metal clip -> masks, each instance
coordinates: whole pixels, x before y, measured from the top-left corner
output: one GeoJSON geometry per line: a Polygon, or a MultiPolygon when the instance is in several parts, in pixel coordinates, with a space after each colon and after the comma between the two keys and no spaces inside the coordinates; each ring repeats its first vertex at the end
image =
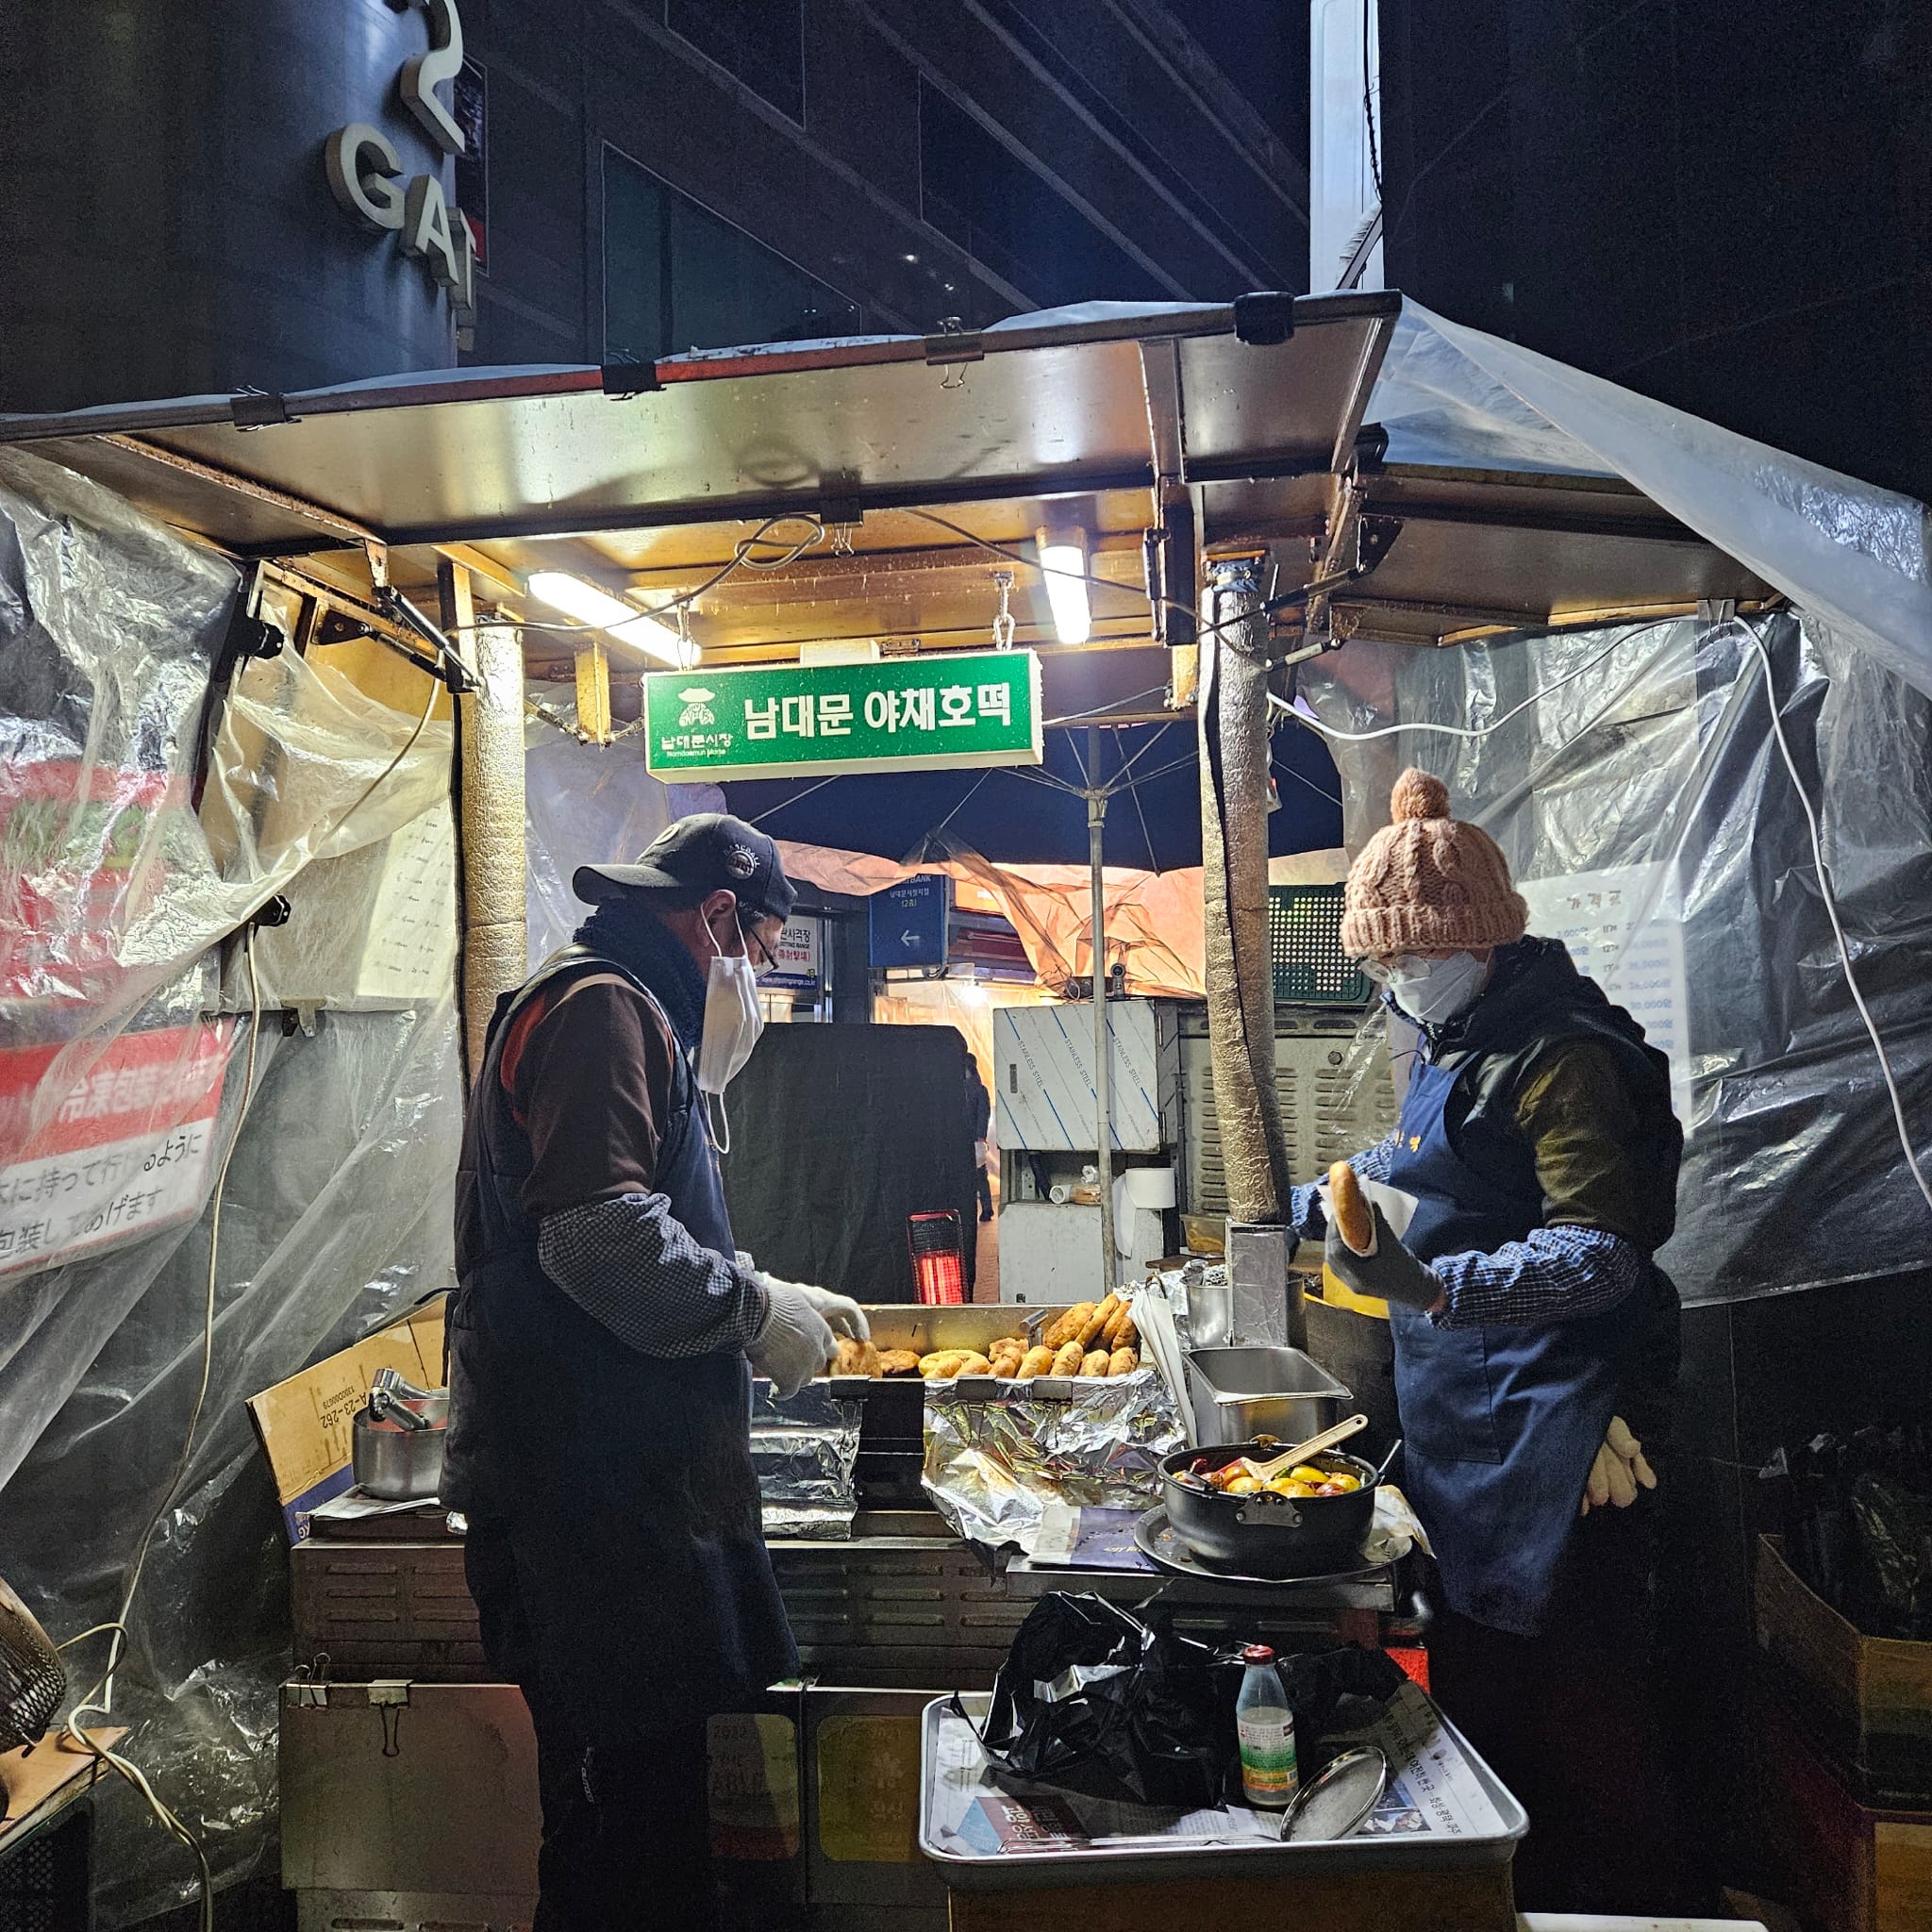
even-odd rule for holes
{"type": "Polygon", "coordinates": [[[367,1687],[368,1704],[378,1711],[383,1739],[381,1755],[387,1759],[400,1757],[399,1732],[401,1712],[410,1702],[410,1684],[408,1680],[372,1680],[367,1687]]]}
{"type": "Polygon", "coordinates": [[[992,624],[992,637],[996,649],[1003,651],[1013,648],[1016,629],[1016,619],[1010,608],[1010,595],[1014,582],[1014,572],[1004,569],[992,572],[992,579],[998,593],[998,608],[992,624]]]}
{"type": "Polygon", "coordinates": [[[267,392],[252,386],[245,386],[230,399],[230,416],[234,426],[244,431],[293,421],[284,396],[267,392]]]}
{"type": "Polygon", "coordinates": [[[954,391],[965,388],[964,364],[983,359],[985,352],[980,332],[942,325],[941,332],[924,337],[923,344],[924,359],[928,366],[948,368],[949,373],[941,381],[942,390],[954,391]]]}

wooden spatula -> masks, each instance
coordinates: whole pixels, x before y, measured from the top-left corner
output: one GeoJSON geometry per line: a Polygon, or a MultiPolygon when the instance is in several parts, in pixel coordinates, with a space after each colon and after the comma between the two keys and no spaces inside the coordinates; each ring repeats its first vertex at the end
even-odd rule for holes
{"type": "Polygon", "coordinates": [[[1358,1413],[1290,1448],[1260,1461],[1246,1457],[1241,1459],[1241,1466],[1245,1474],[1264,1482],[1279,1471],[1290,1468],[1352,1437],[1368,1426],[1367,1415],[1358,1413]]]}

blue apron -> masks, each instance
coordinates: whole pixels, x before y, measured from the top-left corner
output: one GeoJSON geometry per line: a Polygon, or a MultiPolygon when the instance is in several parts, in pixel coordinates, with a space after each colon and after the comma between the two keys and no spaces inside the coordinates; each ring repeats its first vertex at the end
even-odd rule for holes
{"type": "MultiPolygon", "coordinates": [[[[658,1006],[648,987],[623,964],[579,946],[555,955],[523,989],[498,1002],[473,1096],[458,1178],[458,1289],[448,1310],[450,1426],[441,1499],[476,1520],[502,1527],[516,1546],[546,1690],[584,1735],[651,1733],[746,1702],[796,1669],[796,1656],[763,1541],[760,1500],[749,1446],[750,1367],[738,1349],[675,1360],[643,1356],[623,1344],[544,1274],[520,1192],[534,1158],[500,1082],[500,1058],[511,1020],[541,991],[591,972],[616,974],[658,1006]]],[[[735,1251],[719,1172],[686,1054],[677,1053],[655,1179],[676,1218],[701,1245],[729,1256],[735,1251]]]]}
{"type": "MultiPolygon", "coordinates": [[[[1625,1302],[1594,1316],[1535,1324],[1440,1328],[1426,1314],[1391,1303],[1396,1388],[1405,1441],[1404,1487],[1431,1538],[1448,1607],[1495,1629],[1535,1635],[1578,1510],[1588,1474],[1644,1336],[1644,1320],[1625,1302]]],[[[1424,1262],[1470,1251],[1491,1253],[1542,1224],[1542,1200],[1530,1168],[1517,1186],[1474,1169],[1457,1152],[1446,1127],[1445,1110],[1457,1072],[1420,1061],[1412,1075],[1399,1122],[1399,1144],[1388,1183],[1418,1198],[1406,1243],[1424,1262]]]]}

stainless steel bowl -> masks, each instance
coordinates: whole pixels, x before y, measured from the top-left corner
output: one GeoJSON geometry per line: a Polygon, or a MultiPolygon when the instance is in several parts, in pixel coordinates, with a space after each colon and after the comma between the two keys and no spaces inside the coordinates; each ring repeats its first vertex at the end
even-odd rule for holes
{"type": "Polygon", "coordinates": [[[430,1500],[437,1495],[441,1478],[446,1440],[447,1394],[440,1391],[425,1402],[410,1402],[406,1406],[424,1418],[428,1426],[413,1430],[381,1419],[366,1407],[355,1416],[352,1426],[352,1473],[355,1483],[373,1496],[388,1501],[430,1500]]]}
{"type": "Polygon", "coordinates": [[[1304,1351],[1286,1347],[1232,1346],[1191,1349],[1187,1357],[1197,1439],[1203,1446],[1249,1441],[1263,1436],[1274,1436],[1285,1444],[1307,1440],[1341,1420],[1353,1399],[1351,1391],[1304,1351]]]}

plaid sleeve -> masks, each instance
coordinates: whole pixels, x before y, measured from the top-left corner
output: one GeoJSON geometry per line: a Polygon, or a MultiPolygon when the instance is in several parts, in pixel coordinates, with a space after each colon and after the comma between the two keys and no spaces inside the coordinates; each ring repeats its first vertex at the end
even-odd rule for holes
{"type": "Polygon", "coordinates": [[[575,1303],[625,1344],[644,1355],[674,1359],[747,1347],[764,1324],[768,1306],[764,1290],[738,1261],[705,1248],[673,1214],[668,1197],[660,1193],[627,1192],[614,1198],[583,1203],[547,1216],[540,1225],[538,1256],[544,1272],[575,1303]]]}
{"type": "Polygon", "coordinates": [[[1447,1307],[1431,1317],[1441,1326],[1519,1325],[1579,1318],[1603,1312],[1624,1299],[1638,1284],[1646,1261],[1641,1251],[1620,1236],[1596,1228],[1567,1224],[1532,1230],[1524,1241],[1507,1243],[1493,1253],[1464,1253],[1437,1259],[1431,1265],[1445,1286],[1447,1307]]]}
{"type": "MultiPolygon", "coordinates": [[[[1298,1238],[1317,1240],[1325,1238],[1326,1224],[1318,1194],[1318,1181],[1291,1189],[1291,1222],[1298,1238]]],[[[1350,1158],[1350,1162],[1359,1179],[1387,1182],[1397,1145],[1397,1135],[1392,1131],[1384,1140],[1350,1158]]]]}

